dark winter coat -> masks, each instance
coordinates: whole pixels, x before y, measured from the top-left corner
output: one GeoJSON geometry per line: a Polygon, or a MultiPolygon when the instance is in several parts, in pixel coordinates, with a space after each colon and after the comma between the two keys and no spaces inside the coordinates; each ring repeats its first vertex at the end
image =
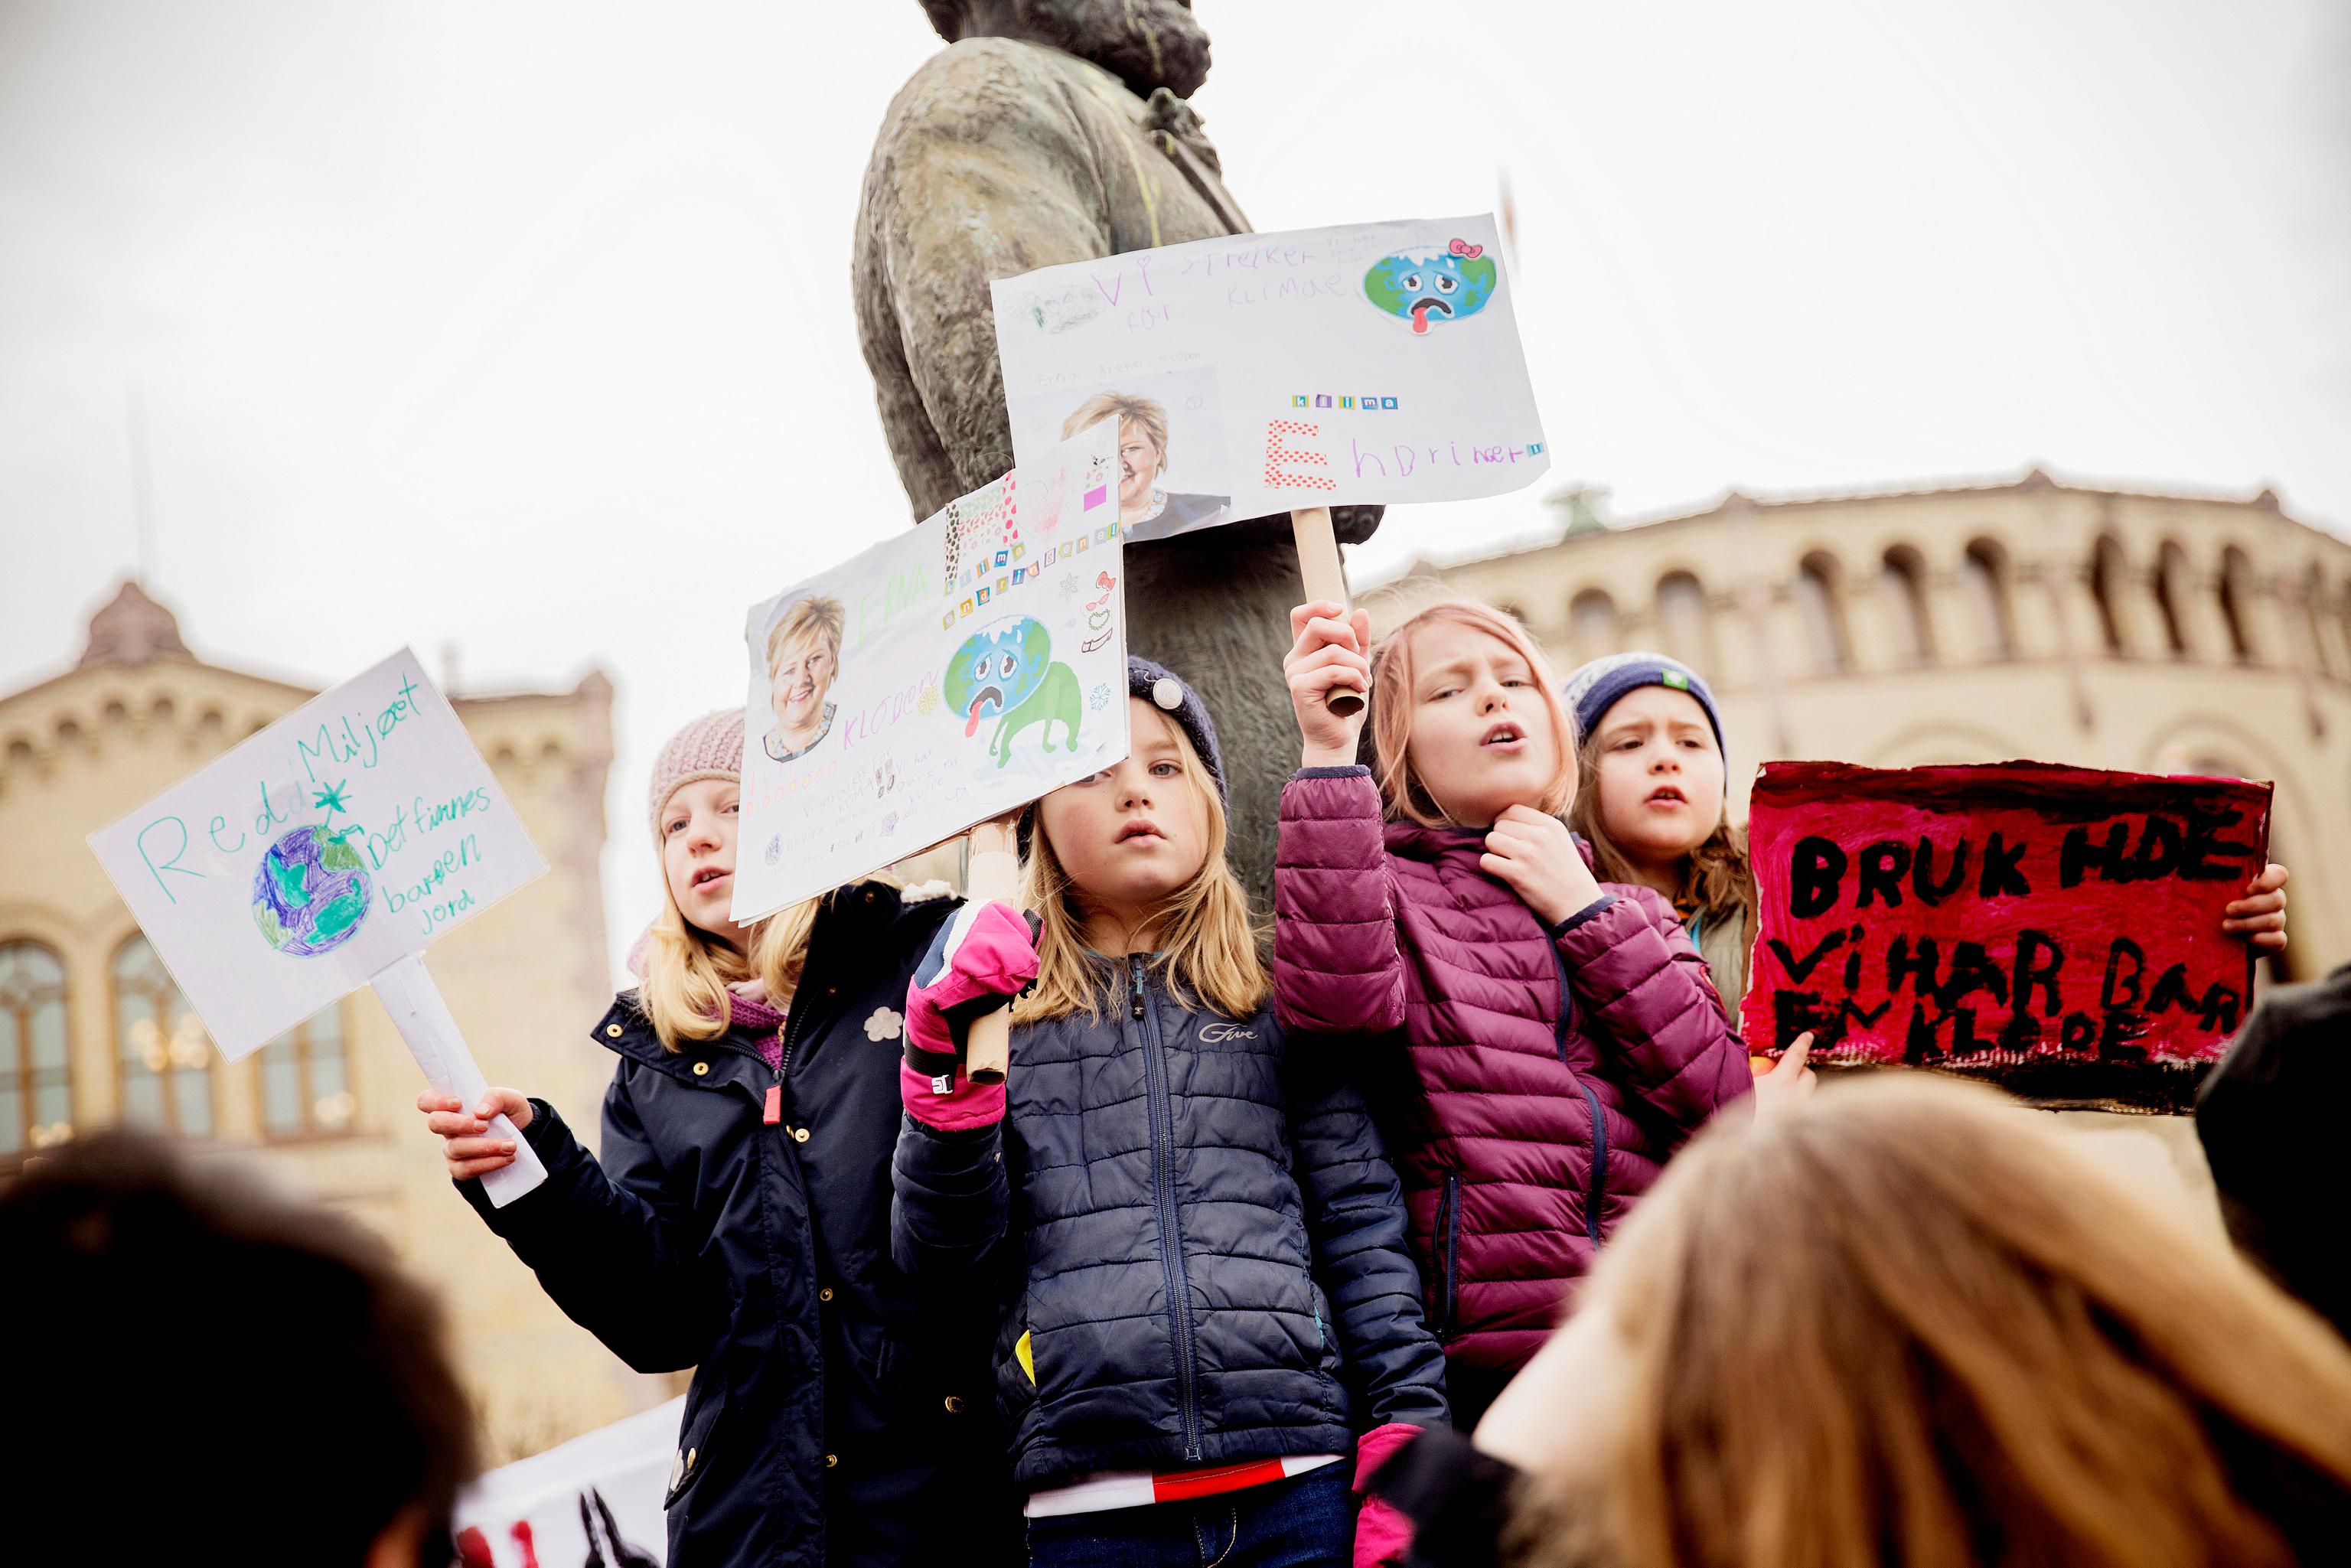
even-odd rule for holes
{"type": "Polygon", "coordinates": [[[499,1210],[472,1180],[458,1186],[569,1314],[639,1372],[695,1369],[666,1502],[671,1567],[1018,1563],[1019,1525],[987,1396],[984,1335],[944,1333],[917,1319],[907,1282],[889,1260],[890,1160],[900,1118],[900,1025],[908,980],[951,902],[904,903],[894,888],[870,883],[837,891],[815,927],[804,977],[785,1023],[783,1068],[770,1068],[746,1028],[667,1052],[630,992],[618,998],[593,1035],[622,1058],[604,1104],[601,1166],[549,1106],[537,1101],[526,1136],[549,1170],[546,1185],[499,1210]],[[762,1121],[768,1089],[780,1082],[778,1120],[762,1121]]]}
{"type": "Polygon", "coordinates": [[[1407,1046],[1411,1074],[1392,1122],[1417,1257],[1431,1291],[1431,1312],[1450,1354],[1475,1366],[1517,1368],[1541,1345],[1606,1234],[1656,1177],[1665,1159],[1720,1105],[1751,1090],[1751,1070],[1702,961],[1667,904],[1648,888],[1604,883],[1602,899],[1549,930],[1509,886],[1482,870],[1483,832],[1387,822],[1367,768],[1303,769],[1284,790],[1277,861],[1276,987],[1279,1016],[1290,1030],[1381,1037],[1407,1046]]]}
{"type": "Polygon", "coordinates": [[[2199,1091],[2194,1117],[2232,1239],[2266,1267],[2279,1281],[2351,1339],[2351,1249],[2346,1249],[2341,1190],[2346,1164],[2339,1123],[2351,1094],[2351,963],[2319,981],[2272,989],[2199,1091]]]}
{"type": "Polygon", "coordinates": [[[1006,1122],[965,1132],[940,1132],[907,1117],[897,1147],[893,1245],[900,1266],[921,1280],[990,1280],[1002,1308],[995,1379],[1020,1490],[1032,1492],[1102,1470],[1167,1470],[1289,1455],[1350,1452],[1358,1433],[1386,1422],[1443,1423],[1442,1357],[1423,1322],[1396,1177],[1384,1156],[1363,1100],[1332,1064],[1290,1051],[1269,1009],[1240,1022],[1184,1006],[1140,956],[1103,969],[1119,999],[1096,1020],[1078,1016],[1012,1030],[1006,1122]]]}

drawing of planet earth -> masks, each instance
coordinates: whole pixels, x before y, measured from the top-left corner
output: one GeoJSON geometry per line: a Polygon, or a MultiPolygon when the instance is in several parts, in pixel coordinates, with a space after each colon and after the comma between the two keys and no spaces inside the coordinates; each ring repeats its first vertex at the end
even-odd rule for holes
{"type": "Polygon", "coordinates": [[[291,956],[315,956],[330,951],[350,939],[364,922],[373,891],[358,852],[344,838],[315,825],[292,830],[277,840],[263,856],[254,882],[252,905],[257,927],[274,950],[291,956]]]}

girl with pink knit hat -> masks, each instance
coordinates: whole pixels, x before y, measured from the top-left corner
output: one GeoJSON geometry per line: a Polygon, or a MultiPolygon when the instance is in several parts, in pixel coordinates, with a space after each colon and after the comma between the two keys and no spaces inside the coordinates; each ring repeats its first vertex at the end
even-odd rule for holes
{"type": "Polygon", "coordinates": [[[931,1301],[926,1314],[890,1258],[891,1157],[899,1133],[902,1010],[914,970],[955,905],[943,884],[904,890],[883,880],[852,884],[748,925],[730,917],[745,726],[740,710],[698,718],[669,740],[654,765],[645,819],[663,867],[664,903],[633,961],[643,983],[617,998],[590,1036],[620,1058],[602,1111],[601,1155],[591,1155],[551,1104],[495,1088],[474,1108],[429,1090],[419,1100],[465,1197],[534,1271],[556,1302],[637,1371],[695,1370],[665,1496],[670,1563],[990,1564],[1020,1561],[1019,1522],[993,1413],[988,1347],[931,1301]],[[504,1110],[548,1167],[548,1182],[502,1209],[488,1204],[477,1177],[514,1158],[514,1144],[490,1135],[487,1118],[504,1110]]]}

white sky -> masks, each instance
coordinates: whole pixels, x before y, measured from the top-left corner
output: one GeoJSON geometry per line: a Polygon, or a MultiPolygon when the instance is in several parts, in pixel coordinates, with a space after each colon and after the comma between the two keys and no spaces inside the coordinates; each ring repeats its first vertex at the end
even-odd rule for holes
{"type": "MultiPolygon", "coordinates": [[[[159,542],[152,584],[210,660],[325,685],[410,643],[434,665],[455,642],[466,689],[566,686],[600,664],[620,685],[607,894],[616,951],[650,912],[655,877],[638,821],[651,752],[684,717],[742,698],[744,607],[908,521],[856,344],[846,274],[858,187],[872,131],[894,89],[937,45],[914,0],[675,5],[0,0],[0,691],[60,670],[136,554],[126,410],[134,385],[144,406],[159,542]]],[[[2012,472],[2037,459],[2064,474],[2245,491],[2273,482],[2298,516],[2338,529],[2351,522],[2351,14],[2331,0],[1956,0],[1917,5],[1492,1],[1470,9],[1332,0],[1200,0],[1218,63],[1196,102],[1259,228],[1489,210],[1506,167],[1520,212],[1519,309],[1559,478],[1613,486],[1620,516],[1699,502],[1730,485],[1768,492],[2012,472]]],[[[1422,551],[1496,543],[1551,526],[1536,492],[1395,514],[1357,561],[1359,581],[1422,551]]]]}

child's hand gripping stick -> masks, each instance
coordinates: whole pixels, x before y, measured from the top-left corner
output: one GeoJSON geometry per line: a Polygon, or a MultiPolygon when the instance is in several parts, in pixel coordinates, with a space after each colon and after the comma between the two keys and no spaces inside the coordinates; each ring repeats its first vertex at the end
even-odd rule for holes
{"type": "MultiPolygon", "coordinates": [[[[1328,507],[1310,507],[1292,510],[1293,535],[1305,602],[1328,601],[1344,607],[1349,603],[1342,562],[1328,507]]],[[[1327,692],[1323,700],[1332,714],[1348,718],[1362,711],[1366,696],[1362,689],[1354,686],[1337,686],[1327,692]]]]}
{"type": "MultiPolygon", "coordinates": [[[[459,1097],[467,1107],[480,1104],[488,1091],[486,1082],[419,955],[410,954],[374,977],[371,985],[429,1082],[435,1089],[459,1097]]],[[[501,1113],[491,1120],[491,1133],[514,1144],[514,1161],[478,1178],[494,1206],[502,1207],[543,1184],[548,1175],[543,1164],[508,1116],[501,1113]]]]}
{"type": "Polygon", "coordinates": [[[937,1131],[966,1131],[998,1123],[1004,1113],[1003,1045],[1008,1003],[1038,973],[1038,956],[1025,919],[1007,904],[969,900],[937,935],[910,983],[906,1009],[904,1059],[901,1072],[902,1102],[909,1114],[937,1131]],[[981,1080],[967,1060],[991,1028],[997,1038],[997,1066],[992,1079],[981,1080]]]}
{"type": "Polygon", "coordinates": [[[975,1084],[1002,1083],[1008,1061],[1008,1003],[1010,996],[1036,977],[1038,961],[1025,923],[1012,907],[1019,888],[1015,829],[1010,821],[1000,819],[977,825],[971,831],[967,882],[967,908],[956,916],[959,922],[970,915],[976,927],[975,905],[984,914],[988,904],[998,906],[1019,929],[1019,946],[1025,956],[1025,968],[1005,996],[1005,1005],[995,1006],[971,1022],[965,1057],[967,1075],[975,1084]]]}

